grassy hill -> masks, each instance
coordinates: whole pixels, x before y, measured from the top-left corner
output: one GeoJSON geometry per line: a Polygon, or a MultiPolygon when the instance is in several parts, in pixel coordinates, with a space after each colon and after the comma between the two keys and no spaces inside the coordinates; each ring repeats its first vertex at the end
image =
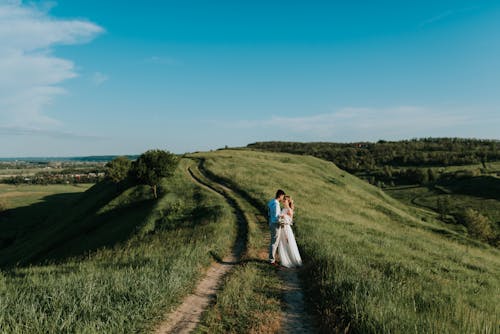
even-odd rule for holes
{"type": "Polygon", "coordinates": [[[286,142],[261,142],[248,145],[252,149],[314,156],[333,162],[339,167],[383,189],[388,193],[407,204],[439,213],[441,221],[449,223],[449,227],[458,231],[468,231],[478,239],[500,248],[500,160],[499,141],[462,138],[423,138],[391,142],[381,141],[374,143],[338,143],[318,142],[314,143],[286,142]],[[477,228],[477,221],[481,221],[481,228],[477,228]]]}
{"type": "Polygon", "coordinates": [[[303,271],[303,279],[311,307],[318,316],[325,331],[338,327],[347,327],[354,333],[386,332],[487,333],[498,332],[500,323],[498,297],[500,293],[500,251],[449,229],[445,225],[426,216],[424,221],[421,211],[404,205],[377,188],[339,169],[332,163],[312,157],[238,150],[222,150],[212,153],[201,153],[193,156],[203,160],[207,171],[237,189],[264,210],[266,201],[273,197],[276,188],[282,188],[294,197],[297,208],[295,229],[300,248],[305,258],[307,269],[303,271]]]}
{"type": "Polygon", "coordinates": [[[184,160],[172,178],[163,181],[159,200],[152,200],[149,189],[139,186],[131,187],[121,190],[110,184],[100,183],[83,193],[64,202],[54,201],[51,194],[40,202],[52,213],[40,220],[36,226],[16,231],[17,224],[25,222],[26,217],[34,217],[43,209],[37,203],[8,210],[0,228],[10,230],[13,239],[0,249],[0,329],[6,333],[117,333],[144,332],[160,320],[165,311],[175,306],[181,297],[191,290],[203,269],[215,258],[222,257],[232,244],[235,237],[235,226],[230,208],[223,199],[195,185],[185,171],[190,161],[184,160]]]}
{"type": "MultiPolygon", "coordinates": [[[[172,179],[164,180],[159,200],[152,200],[148,188],[137,186],[121,189],[110,184],[100,183],[81,194],[46,195],[40,202],[26,202],[1,214],[0,229],[9,233],[10,239],[0,245],[0,328],[6,332],[143,332],[149,329],[193,287],[202,270],[215,258],[221,258],[235,240],[236,226],[230,207],[222,198],[195,185],[186,172],[186,167],[202,160],[205,171],[235,189],[264,212],[266,203],[280,187],[294,197],[297,208],[295,232],[306,265],[301,274],[311,312],[316,314],[324,332],[347,328],[351,333],[408,332],[422,333],[494,333],[499,331],[500,251],[451,229],[421,210],[404,205],[379,189],[337,168],[334,164],[314,157],[246,150],[223,150],[215,152],[194,154],[183,160],[172,179]],[[35,218],[36,224],[29,223],[29,217],[35,218]]],[[[255,271],[266,264],[249,262],[228,279],[221,301],[235,310],[249,310],[242,297],[248,295],[251,269],[255,271]]],[[[250,243],[260,244],[259,233],[250,230],[250,243]]],[[[262,287],[263,304],[268,289],[262,287]]],[[[208,317],[217,322],[216,314],[208,317]]]]}

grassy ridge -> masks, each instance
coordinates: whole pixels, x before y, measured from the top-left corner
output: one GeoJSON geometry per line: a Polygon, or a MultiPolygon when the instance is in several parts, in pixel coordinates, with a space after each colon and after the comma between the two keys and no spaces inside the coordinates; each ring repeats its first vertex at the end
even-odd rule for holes
{"type": "Polygon", "coordinates": [[[492,333],[498,332],[500,323],[500,309],[497,297],[500,293],[500,251],[467,238],[433,221],[425,222],[415,216],[418,211],[409,208],[388,196],[378,189],[338,169],[331,163],[311,157],[243,151],[222,150],[214,153],[198,155],[206,159],[205,165],[207,169],[238,188],[263,206],[277,188],[283,188],[295,198],[297,239],[309,269],[304,272],[304,284],[309,290],[310,302],[321,319],[324,331],[337,327],[349,327],[351,332],[360,333],[391,332],[438,333],[473,332],[492,333]]]}
{"type": "MultiPolygon", "coordinates": [[[[137,210],[137,203],[149,202],[140,189],[128,189],[102,204],[90,203],[92,198],[99,202],[91,188],[74,206],[69,208],[67,215],[88,212],[90,207],[94,208],[94,217],[102,226],[87,230],[84,236],[74,236],[68,244],[57,239],[55,247],[50,247],[51,240],[39,240],[44,249],[50,249],[49,253],[43,253],[58,262],[22,267],[5,267],[0,272],[0,328],[6,333],[75,333],[117,333],[142,332],[149,329],[193,287],[203,267],[207,266],[215,257],[222,257],[230,247],[235,237],[234,217],[224,200],[197,186],[190,180],[185,171],[188,161],[183,160],[174,177],[162,184],[164,192],[159,200],[148,205],[150,209],[146,215],[126,215],[137,210]],[[133,233],[126,238],[116,235],[120,241],[113,244],[111,238],[120,224],[133,225],[133,233]],[[115,212],[121,219],[106,221],[100,219],[101,215],[112,217],[115,212]],[[71,258],[57,257],[72,250],[76,256],[71,258]],[[94,249],[103,243],[107,246],[87,254],[84,249],[94,249]]],[[[70,227],[54,226],[54,230],[65,231],[70,227]]],[[[70,223],[77,220],[67,219],[62,222],[70,223]]]]}

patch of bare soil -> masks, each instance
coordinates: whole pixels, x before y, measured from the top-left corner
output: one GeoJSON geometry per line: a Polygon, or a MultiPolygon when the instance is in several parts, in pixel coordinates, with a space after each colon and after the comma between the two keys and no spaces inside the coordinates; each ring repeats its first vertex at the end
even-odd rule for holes
{"type": "Polygon", "coordinates": [[[283,333],[316,333],[312,325],[312,320],[305,310],[304,298],[303,291],[300,285],[300,281],[298,275],[298,269],[288,269],[284,268],[279,271],[279,275],[283,283],[283,292],[286,309],[283,319],[282,327],[283,333]]]}

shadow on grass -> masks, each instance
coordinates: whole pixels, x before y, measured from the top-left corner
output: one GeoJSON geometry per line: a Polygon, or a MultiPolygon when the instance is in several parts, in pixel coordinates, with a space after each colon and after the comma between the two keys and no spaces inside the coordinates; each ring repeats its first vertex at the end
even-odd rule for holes
{"type": "Polygon", "coordinates": [[[44,263],[53,263],[65,260],[69,258],[86,255],[100,248],[113,246],[128,239],[137,229],[155,205],[155,201],[147,199],[136,201],[123,207],[116,208],[102,214],[98,214],[98,210],[120,194],[121,190],[106,183],[101,183],[80,194],[70,193],[45,196],[41,201],[28,206],[11,209],[3,214],[0,221],[0,229],[2,233],[0,240],[0,268],[20,267],[44,263]]]}
{"type": "Polygon", "coordinates": [[[469,178],[457,179],[440,182],[440,185],[445,187],[450,190],[454,194],[459,194],[490,199],[500,200],[500,178],[489,176],[478,176],[469,178]]]}
{"type": "Polygon", "coordinates": [[[1,239],[10,234],[19,236],[19,235],[30,231],[33,227],[37,227],[44,223],[47,218],[57,212],[61,212],[69,205],[74,204],[77,199],[81,197],[81,193],[64,193],[60,194],[56,194],[43,197],[40,201],[27,206],[13,208],[0,212],[0,231],[2,231],[0,238],[0,250],[2,247],[1,239]]]}
{"type": "Polygon", "coordinates": [[[64,193],[60,194],[56,194],[43,197],[40,201],[27,206],[12,208],[0,213],[0,264],[5,263],[2,253],[6,249],[17,244],[22,240],[30,240],[30,238],[36,230],[43,229],[49,217],[59,214],[62,214],[67,207],[72,205],[81,197],[81,193],[64,193]]]}

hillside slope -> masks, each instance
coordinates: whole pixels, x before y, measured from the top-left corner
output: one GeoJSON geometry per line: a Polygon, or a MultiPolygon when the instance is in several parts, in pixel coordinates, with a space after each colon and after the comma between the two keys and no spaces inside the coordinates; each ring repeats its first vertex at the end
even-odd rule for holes
{"type": "MultiPolygon", "coordinates": [[[[125,202],[139,201],[143,204],[147,203],[145,210],[139,210],[143,219],[151,209],[152,202],[147,200],[143,187],[133,187],[122,192],[113,184],[106,182],[100,182],[63,205],[52,204],[51,213],[44,218],[37,217],[37,205],[16,208],[14,220],[7,220],[3,224],[15,225],[26,223],[22,221],[16,221],[15,217],[22,220],[29,219],[38,220],[37,225],[32,225],[27,229],[20,229],[11,245],[0,250],[0,265],[25,264],[33,263],[37,261],[49,261],[94,250],[102,246],[111,246],[117,242],[125,240],[131,230],[139,220],[133,217],[125,218],[136,210],[137,205],[125,205],[119,210],[115,210],[114,214],[101,214],[101,211],[113,201],[121,200],[125,202]],[[95,234],[96,229],[104,229],[108,227],[120,228],[113,236],[101,231],[95,234]],[[31,217],[21,214],[25,211],[31,211],[31,217]],[[100,238],[101,242],[90,240],[96,237],[100,238]],[[122,224],[115,224],[118,220],[122,224]]],[[[44,199],[45,203],[51,199],[44,199]]],[[[13,228],[11,225],[4,228],[13,228]]]]}
{"type": "Polygon", "coordinates": [[[236,237],[236,228],[231,208],[223,199],[193,183],[186,171],[187,165],[193,162],[184,159],[172,178],[163,180],[161,186],[162,191],[158,200],[152,200],[148,187],[136,186],[121,190],[104,183],[95,186],[77,198],[65,208],[54,208],[54,214],[30,232],[25,233],[0,252],[0,262],[7,265],[0,266],[0,328],[2,333],[126,333],[147,332],[192,289],[205,268],[216,258],[221,258],[228,252],[236,237]]]}
{"type": "Polygon", "coordinates": [[[388,196],[378,189],[339,169],[332,163],[311,157],[286,154],[256,152],[248,150],[222,150],[217,152],[194,154],[193,158],[200,159],[206,171],[234,187],[264,210],[266,201],[272,198],[276,189],[281,188],[294,197],[297,208],[295,229],[298,242],[304,257],[307,270],[303,270],[303,284],[308,290],[309,302],[322,323],[323,329],[346,328],[355,333],[390,332],[437,332],[441,333],[474,332],[493,333],[499,331],[500,252],[496,249],[465,237],[428,218],[424,221],[417,210],[408,207],[388,196]]]}

